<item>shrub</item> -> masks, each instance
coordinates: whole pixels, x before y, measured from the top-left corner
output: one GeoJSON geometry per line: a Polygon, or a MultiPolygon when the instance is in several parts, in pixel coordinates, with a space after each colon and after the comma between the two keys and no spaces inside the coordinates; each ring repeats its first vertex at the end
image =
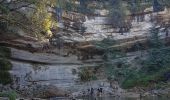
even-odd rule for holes
{"type": "Polygon", "coordinates": [[[9,58],[11,54],[11,53],[10,49],[6,48],[7,47],[0,46],[0,84],[6,85],[7,84],[11,83],[12,81],[10,74],[8,71],[12,69],[12,65],[9,60],[6,59],[9,58]]]}
{"type": "Polygon", "coordinates": [[[148,87],[149,86],[153,84],[153,83],[156,84],[166,81],[166,76],[164,75],[170,71],[170,70],[168,67],[167,69],[163,69],[158,71],[154,73],[143,73],[142,71],[136,72],[135,72],[131,74],[123,81],[121,85],[123,87],[121,88],[127,89],[132,88],[136,86],[148,87]]]}
{"type": "Polygon", "coordinates": [[[10,100],[16,100],[17,95],[15,91],[9,91],[11,92],[1,93],[0,92],[0,97],[8,97],[9,99],[10,100]]]}
{"type": "Polygon", "coordinates": [[[0,47],[0,57],[10,58],[9,57],[11,56],[11,52],[9,48],[1,46],[0,47]]]}
{"type": "Polygon", "coordinates": [[[132,88],[136,86],[140,86],[145,87],[149,85],[149,80],[152,80],[152,78],[146,75],[145,77],[145,75],[141,75],[138,73],[134,73],[130,75],[129,76],[129,77],[124,80],[121,85],[123,87],[121,88],[127,89],[132,88]]]}
{"type": "Polygon", "coordinates": [[[97,80],[97,78],[93,72],[93,70],[87,68],[83,68],[79,73],[78,75],[80,78],[80,80],[85,82],[88,81],[93,80],[97,80]]]}
{"type": "Polygon", "coordinates": [[[0,70],[11,70],[12,68],[12,64],[10,63],[11,62],[6,59],[0,59],[0,70]]]}
{"type": "Polygon", "coordinates": [[[6,85],[11,83],[12,81],[12,79],[9,72],[7,71],[0,71],[0,84],[6,85]]]}

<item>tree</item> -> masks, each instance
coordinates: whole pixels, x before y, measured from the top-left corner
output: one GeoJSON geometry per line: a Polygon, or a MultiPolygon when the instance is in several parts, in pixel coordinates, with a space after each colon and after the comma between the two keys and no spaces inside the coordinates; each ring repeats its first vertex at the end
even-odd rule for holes
{"type": "MultiPolygon", "coordinates": [[[[52,18],[52,14],[49,10],[50,8],[54,8],[56,5],[56,0],[36,0],[9,0],[7,3],[7,0],[1,0],[0,7],[0,14],[1,19],[5,20],[6,24],[7,22],[9,26],[16,26],[21,28],[22,29],[29,31],[29,33],[32,33],[38,35],[43,31],[46,33],[51,33],[50,30],[53,20],[52,18]],[[24,9],[29,9],[29,11],[27,12],[21,11],[24,9]],[[29,16],[27,16],[28,14],[29,12],[29,16]]],[[[2,20],[1,21],[2,23],[2,20]]]]}
{"type": "Polygon", "coordinates": [[[164,6],[160,4],[161,3],[157,1],[159,0],[153,0],[153,10],[154,12],[158,12],[164,10],[164,6]]]}
{"type": "Polygon", "coordinates": [[[120,33],[127,32],[131,26],[131,24],[129,20],[127,20],[127,9],[125,5],[127,3],[121,0],[109,0],[109,9],[110,11],[109,16],[110,18],[108,19],[108,23],[112,25],[114,27],[112,28],[119,29],[119,31],[120,33]]]}
{"type": "Polygon", "coordinates": [[[34,25],[35,23],[38,29],[39,27],[40,31],[39,32],[43,31],[43,32],[47,33],[47,35],[51,37],[52,35],[52,33],[50,29],[52,25],[52,12],[51,14],[48,10],[51,6],[51,8],[55,6],[56,5],[56,1],[54,0],[49,0],[51,1],[47,0],[42,0],[40,1],[35,3],[36,8],[32,17],[32,21],[34,25]]]}

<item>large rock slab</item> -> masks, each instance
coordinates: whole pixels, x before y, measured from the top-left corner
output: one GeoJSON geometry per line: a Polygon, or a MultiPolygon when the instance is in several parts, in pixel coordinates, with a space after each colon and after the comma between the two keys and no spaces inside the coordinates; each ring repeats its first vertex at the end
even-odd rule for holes
{"type": "Polygon", "coordinates": [[[73,74],[73,69],[77,71],[79,67],[82,67],[78,65],[46,65],[38,64],[40,65],[34,64],[26,63],[14,61],[11,61],[11,62],[13,66],[12,70],[10,72],[13,77],[14,81],[14,82],[16,85],[20,85],[20,87],[25,86],[37,84],[46,85],[51,85],[56,86],[62,88],[69,88],[76,84],[76,80],[78,80],[78,76],[77,74],[73,74]]]}
{"type": "Polygon", "coordinates": [[[28,62],[38,63],[51,64],[81,64],[81,62],[76,60],[78,59],[77,58],[73,56],[71,57],[64,57],[52,54],[42,53],[33,53],[26,51],[17,49],[11,48],[11,58],[15,60],[25,61],[28,62]]]}

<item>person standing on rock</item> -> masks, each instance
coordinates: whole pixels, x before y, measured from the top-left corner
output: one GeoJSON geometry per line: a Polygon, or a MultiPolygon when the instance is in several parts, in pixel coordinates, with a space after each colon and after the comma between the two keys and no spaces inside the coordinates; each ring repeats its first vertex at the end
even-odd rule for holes
{"type": "Polygon", "coordinates": [[[90,91],[90,96],[88,97],[91,97],[87,100],[96,100],[96,97],[94,95],[94,88],[91,88],[90,91]]]}
{"type": "Polygon", "coordinates": [[[100,96],[101,96],[103,92],[103,88],[99,88],[100,92],[99,90],[100,94],[100,96]]]}
{"type": "Polygon", "coordinates": [[[98,88],[97,91],[98,89],[98,94],[97,94],[100,98],[102,96],[103,88],[98,88]]]}
{"type": "Polygon", "coordinates": [[[87,89],[88,93],[89,96],[90,93],[90,89],[87,89]]]}
{"type": "Polygon", "coordinates": [[[97,92],[97,96],[100,96],[100,89],[98,87],[97,92]]]}
{"type": "Polygon", "coordinates": [[[91,88],[90,93],[91,96],[93,96],[94,92],[94,90],[95,89],[91,88]]]}

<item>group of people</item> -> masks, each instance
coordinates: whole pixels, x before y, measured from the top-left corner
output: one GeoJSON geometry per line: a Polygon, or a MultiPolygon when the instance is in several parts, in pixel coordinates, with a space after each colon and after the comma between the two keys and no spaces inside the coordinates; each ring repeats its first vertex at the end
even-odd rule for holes
{"type": "Polygon", "coordinates": [[[94,89],[94,88],[87,89],[89,97],[90,96],[94,96],[92,97],[97,96],[102,96],[103,92],[103,88],[99,87],[101,88],[94,89]]]}

